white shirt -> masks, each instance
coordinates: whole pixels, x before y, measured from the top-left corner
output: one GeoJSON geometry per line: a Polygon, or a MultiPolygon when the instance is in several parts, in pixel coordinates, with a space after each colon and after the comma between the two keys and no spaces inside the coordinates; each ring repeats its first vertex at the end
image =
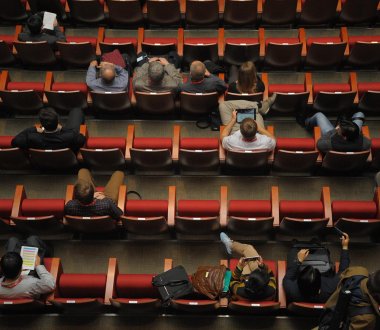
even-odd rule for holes
{"type": "Polygon", "coordinates": [[[231,150],[261,150],[259,149],[268,150],[274,150],[276,143],[275,139],[269,137],[265,135],[259,134],[261,133],[256,133],[255,139],[251,141],[245,141],[239,129],[233,134],[222,139],[222,144],[224,149],[231,150]]]}

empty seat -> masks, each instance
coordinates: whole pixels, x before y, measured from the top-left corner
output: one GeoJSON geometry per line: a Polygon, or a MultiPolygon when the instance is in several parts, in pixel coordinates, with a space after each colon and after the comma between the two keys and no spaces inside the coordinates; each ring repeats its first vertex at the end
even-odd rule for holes
{"type": "Polygon", "coordinates": [[[1,0],[0,2],[0,6],[1,10],[0,13],[0,17],[2,20],[16,22],[20,22],[26,20],[28,18],[25,6],[25,2],[18,0],[11,1],[5,0],[1,0]]]}
{"type": "Polygon", "coordinates": [[[91,61],[96,58],[95,54],[95,50],[93,46],[90,42],[83,42],[69,41],[71,38],[67,37],[68,42],[59,42],[61,41],[56,42],[57,47],[60,54],[61,60],[66,64],[70,66],[81,67],[87,67],[91,61]]]}
{"type": "Polygon", "coordinates": [[[225,163],[227,168],[240,171],[243,170],[246,172],[251,171],[249,172],[256,171],[263,171],[268,170],[271,163],[270,156],[273,152],[269,150],[226,150],[226,154],[225,163]]]}
{"type": "MultiPolygon", "coordinates": [[[[226,38],[225,41],[224,55],[223,58],[224,62],[231,65],[240,65],[247,61],[257,62],[260,58],[259,53],[260,46],[258,38],[226,38]]],[[[243,2],[251,2],[251,0],[243,0],[245,1],[237,0],[233,0],[226,2],[243,2]]]]}
{"type": "Polygon", "coordinates": [[[159,92],[161,93],[153,92],[138,92],[134,92],[136,99],[138,109],[139,113],[143,114],[154,115],[165,115],[172,114],[175,110],[175,95],[171,92],[159,92]]]}
{"type": "Polygon", "coordinates": [[[344,59],[345,51],[347,46],[347,42],[342,41],[341,37],[310,37],[306,39],[307,53],[305,63],[308,66],[319,68],[337,67],[337,66],[341,65],[344,59]]]}
{"type": "MultiPolygon", "coordinates": [[[[148,37],[147,39],[145,36],[141,44],[142,50],[143,51],[147,53],[148,55],[157,56],[167,55],[169,52],[173,51],[177,51],[178,41],[176,37],[148,37]]],[[[161,0],[157,1],[161,3],[161,0]]]]}
{"type": "Polygon", "coordinates": [[[219,96],[216,92],[210,93],[193,93],[181,92],[180,95],[181,112],[185,114],[204,116],[209,114],[213,111],[217,109],[218,107],[219,96]]]}
{"type": "Polygon", "coordinates": [[[115,24],[137,26],[143,24],[143,17],[141,5],[140,1],[136,0],[128,0],[124,1],[114,0],[108,0],[106,1],[108,8],[108,17],[110,22],[115,24]]]}
{"type": "Polygon", "coordinates": [[[65,215],[65,225],[69,227],[73,231],[86,234],[95,234],[108,233],[114,231],[117,227],[116,220],[108,216],[95,216],[87,217],[73,216],[65,215]]]}
{"type": "Polygon", "coordinates": [[[53,66],[56,62],[56,58],[52,49],[49,44],[45,41],[37,42],[26,42],[14,41],[14,45],[17,52],[17,55],[25,66],[53,66]]]}
{"type": "Polygon", "coordinates": [[[181,20],[180,5],[178,0],[147,0],[147,16],[149,24],[163,26],[179,26],[181,20]]]}
{"type": "Polygon", "coordinates": [[[289,25],[295,23],[296,15],[297,0],[284,1],[282,0],[266,0],[263,4],[262,20],[262,24],[267,25],[289,25]]]}
{"type": "MultiPolygon", "coordinates": [[[[102,54],[106,53],[111,52],[116,49],[117,49],[121,52],[119,53],[128,55],[129,60],[132,64],[136,62],[137,56],[136,50],[137,48],[137,37],[108,37],[106,29],[105,35],[103,40],[99,40],[99,44],[100,50],[102,54]]],[[[125,3],[126,2],[117,0],[115,2],[125,3]]]]}
{"type": "Polygon", "coordinates": [[[371,148],[373,160],[372,161],[372,166],[378,169],[380,169],[380,138],[372,138],[371,142],[371,148]]]}
{"type": "Polygon", "coordinates": [[[197,26],[208,26],[217,25],[219,20],[219,8],[217,0],[201,0],[203,1],[195,0],[186,0],[186,9],[185,16],[186,24],[192,26],[190,25],[197,26]]]}
{"type": "MultiPolygon", "coordinates": [[[[212,62],[217,63],[219,59],[218,52],[218,42],[217,38],[201,38],[185,37],[184,41],[183,50],[183,62],[185,66],[196,60],[203,61],[207,60],[211,60],[212,62]]],[[[193,0],[193,2],[200,2],[197,0],[193,0]]]]}
{"type": "Polygon", "coordinates": [[[367,161],[370,154],[370,150],[366,151],[356,152],[344,152],[328,151],[323,158],[322,164],[322,168],[335,172],[340,173],[354,174],[359,172],[363,170],[367,165],[367,161]]]}
{"type": "Polygon", "coordinates": [[[70,13],[73,20],[84,23],[92,24],[97,23],[103,21],[105,17],[103,9],[104,0],[85,0],[87,1],[79,0],[69,0],[70,13]]]}
{"type": "Polygon", "coordinates": [[[13,35],[12,38],[12,43],[10,44],[3,38],[8,36],[0,35],[0,65],[5,65],[3,66],[10,65],[15,61],[15,58],[12,52],[13,40],[13,35]]]}
{"type": "Polygon", "coordinates": [[[0,136],[0,168],[7,170],[22,170],[30,168],[29,156],[27,152],[18,148],[12,148],[11,142],[14,136],[0,136]]]}
{"type": "Polygon", "coordinates": [[[58,20],[66,20],[67,16],[65,10],[66,0],[30,0],[28,1],[32,10],[32,12],[46,12],[44,11],[55,13],[57,16],[58,20]]]}
{"type": "Polygon", "coordinates": [[[254,102],[259,102],[263,101],[263,93],[255,93],[251,94],[245,93],[240,94],[236,93],[227,92],[225,95],[225,99],[226,101],[233,100],[244,100],[254,102]]]}
{"type": "Polygon", "coordinates": [[[120,92],[97,92],[91,91],[91,97],[93,102],[92,105],[94,112],[98,115],[107,115],[124,113],[128,113],[131,106],[130,100],[128,92],[124,91],[120,92]]]}
{"type": "Polygon", "coordinates": [[[44,150],[40,149],[33,149],[29,149],[30,159],[32,164],[36,169],[43,170],[54,170],[59,171],[72,170],[77,167],[78,163],[76,156],[72,150],[68,148],[53,150],[48,149],[44,150]]]}
{"type": "Polygon", "coordinates": [[[302,2],[302,6],[300,15],[299,20],[299,25],[310,25],[331,24],[336,16],[336,11],[338,0],[306,0],[302,2]]]}
{"type": "Polygon", "coordinates": [[[245,26],[254,25],[257,20],[257,0],[225,0],[225,6],[223,16],[223,20],[224,26],[228,25],[235,26],[245,26]]]}
{"type": "Polygon", "coordinates": [[[358,109],[365,112],[367,114],[372,114],[376,115],[380,114],[380,109],[379,105],[380,103],[380,83],[376,82],[372,83],[358,82],[357,87],[358,85],[358,92],[360,100],[358,105],[358,109]]]}
{"type": "Polygon", "coordinates": [[[340,21],[346,24],[352,24],[365,23],[369,24],[375,21],[377,13],[378,3],[379,5],[379,0],[346,0],[342,2],[342,8],[339,17],[340,21]]]}
{"type": "Polygon", "coordinates": [[[266,38],[265,43],[266,47],[264,60],[265,64],[271,67],[276,68],[296,68],[300,65],[301,61],[302,44],[298,38],[290,37],[292,38],[266,38]]]}

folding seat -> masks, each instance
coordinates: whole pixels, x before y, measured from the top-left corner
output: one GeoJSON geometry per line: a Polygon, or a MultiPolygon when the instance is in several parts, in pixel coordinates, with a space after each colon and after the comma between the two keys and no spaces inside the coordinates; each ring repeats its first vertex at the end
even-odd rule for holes
{"type": "Polygon", "coordinates": [[[321,234],[325,230],[326,226],[331,227],[331,215],[330,192],[329,187],[323,187],[320,200],[280,200],[279,205],[279,215],[280,223],[278,224],[274,223],[275,226],[279,226],[280,232],[289,235],[312,235],[321,234]]]}
{"type": "Polygon", "coordinates": [[[373,159],[372,162],[372,166],[377,169],[380,169],[380,138],[372,138],[371,141],[371,150],[373,159]]]}
{"type": "Polygon", "coordinates": [[[376,187],[373,200],[360,201],[346,200],[334,200],[331,205],[333,221],[334,221],[334,225],[351,236],[368,236],[377,234],[380,227],[380,188],[376,187]]]}
{"type": "MultiPolygon", "coordinates": [[[[176,51],[181,57],[183,50],[183,31],[181,28],[177,30],[144,30],[141,45],[141,50],[149,55],[154,56],[158,56],[167,55],[171,51],[176,51]]],[[[153,2],[162,3],[166,4],[165,1],[158,0],[153,2]]]]}
{"type": "MultiPolygon", "coordinates": [[[[264,314],[273,313],[279,310],[280,304],[278,297],[278,291],[275,296],[272,300],[260,300],[260,301],[244,299],[232,300],[229,302],[228,307],[230,309],[237,312],[247,314],[264,314]]],[[[264,260],[264,262],[273,273],[276,280],[278,286],[281,284],[278,280],[278,275],[277,262],[273,260],[264,260]]],[[[238,259],[229,259],[229,268],[233,271],[236,267],[239,261],[238,259]]]]}
{"type": "Polygon", "coordinates": [[[180,99],[181,113],[186,114],[194,115],[203,116],[207,115],[218,108],[219,95],[215,92],[209,93],[194,93],[180,92],[180,99]]]}
{"type": "MultiPolygon", "coordinates": [[[[112,285],[106,287],[106,303],[110,302],[112,306],[121,312],[128,313],[153,313],[158,311],[161,306],[161,300],[157,288],[152,285],[152,278],[157,274],[135,274],[137,273],[120,274],[118,264],[118,260],[115,258],[109,258],[108,279],[108,283],[112,283],[112,285]]],[[[165,258],[165,265],[170,261],[165,258]]]]}
{"type": "MultiPolygon", "coordinates": [[[[34,312],[39,311],[45,308],[46,302],[50,295],[45,295],[37,299],[26,298],[8,299],[0,299],[0,310],[4,313],[14,313],[12,312],[23,313],[34,312]]],[[[44,266],[53,276],[55,278],[58,270],[59,264],[59,258],[44,258],[44,266]]]]}
{"type": "Polygon", "coordinates": [[[116,92],[97,92],[91,91],[92,107],[95,114],[100,115],[124,114],[129,112],[131,105],[128,91],[116,92]]]}
{"type": "Polygon", "coordinates": [[[52,49],[46,41],[36,42],[26,42],[14,41],[14,46],[17,52],[17,56],[25,66],[53,66],[56,62],[56,58],[54,53],[52,49]]]}
{"type": "Polygon", "coordinates": [[[167,233],[174,228],[174,218],[176,187],[174,186],[168,186],[168,200],[139,200],[127,199],[125,203],[125,208],[124,215],[121,216],[121,223],[128,233],[128,237],[144,238],[154,238],[167,233]]]}
{"type": "Polygon", "coordinates": [[[331,24],[334,20],[336,15],[336,11],[338,3],[338,0],[306,0],[302,2],[302,6],[300,16],[298,21],[299,25],[312,25],[331,24]]]}
{"type": "Polygon", "coordinates": [[[346,0],[342,2],[342,6],[340,14],[339,19],[343,24],[347,24],[351,25],[356,24],[365,23],[369,24],[375,22],[378,8],[379,0],[346,0]]]}
{"type": "Polygon", "coordinates": [[[371,114],[376,115],[380,114],[380,82],[358,82],[357,84],[358,92],[360,100],[358,105],[358,109],[365,112],[367,114],[371,114]]]}
{"type": "Polygon", "coordinates": [[[106,170],[111,171],[120,170],[124,170],[126,165],[125,159],[126,143],[126,137],[91,137],[87,132],[87,138],[85,146],[80,149],[80,154],[86,167],[90,168],[93,170],[106,170]]]}
{"type": "Polygon", "coordinates": [[[223,25],[238,27],[255,25],[257,21],[257,0],[226,0],[223,15],[223,25]]]}
{"type": "Polygon", "coordinates": [[[63,232],[63,225],[62,221],[64,213],[65,199],[63,198],[27,198],[26,192],[23,185],[17,185],[14,197],[13,206],[11,216],[11,221],[16,225],[15,229],[24,233],[36,235],[53,234],[57,234],[63,232]]]}
{"type": "Polygon", "coordinates": [[[104,0],[85,0],[87,1],[79,0],[68,0],[70,11],[71,18],[75,21],[82,23],[91,24],[99,23],[105,19],[104,10],[103,8],[104,4],[104,0]]]}
{"type": "Polygon", "coordinates": [[[263,101],[263,93],[252,93],[254,94],[244,93],[240,94],[236,93],[226,92],[225,96],[225,100],[227,101],[232,100],[245,100],[254,102],[258,102],[263,101]]]}
{"type": "Polygon", "coordinates": [[[316,144],[314,138],[286,138],[276,137],[276,145],[273,168],[276,170],[290,172],[309,172],[309,173],[315,169],[317,164],[317,160],[319,156],[319,152],[316,148],[316,144]]]}
{"type": "Polygon", "coordinates": [[[224,215],[221,215],[221,224],[226,223],[227,230],[233,235],[238,235],[248,237],[265,234],[267,235],[272,233],[273,229],[274,217],[272,213],[272,204],[277,205],[278,201],[278,189],[272,186],[269,200],[237,200],[233,199],[228,201],[228,214],[226,214],[227,220],[222,219],[224,215]]]}
{"type": "Polygon", "coordinates": [[[66,1],[68,0],[28,0],[30,6],[33,13],[38,12],[43,12],[45,11],[55,13],[57,16],[58,20],[66,20],[67,16],[65,11],[66,1]]]}
{"type": "Polygon", "coordinates": [[[293,69],[297,68],[301,63],[301,56],[303,44],[298,35],[298,37],[264,37],[264,29],[261,27],[259,31],[261,42],[265,39],[265,47],[264,60],[264,64],[270,67],[281,69],[286,69],[284,68],[293,69]]]}
{"type": "Polygon", "coordinates": [[[168,26],[179,26],[181,22],[181,17],[180,2],[177,0],[147,0],[147,17],[149,25],[168,26]]]}
{"type": "Polygon", "coordinates": [[[221,185],[220,192],[220,198],[217,200],[178,200],[177,203],[175,219],[175,229],[178,238],[195,236],[195,239],[201,239],[207,235],[214,235],[220,228],[220,217],[223,212],[226,212],[226,203],[225,199],[226,193],[226,187],[221,185]]]}
{"type": "Polygon", "coordinates": [[[13,205],[14,200],[9,198],[4,198],[0,199],[0,235],[10,233],[12,229],[12,227],[10,221],[13,205]]]}
{"type": "MultiPolygon", "coordinates": [[[[348,39],[350,51],[347,60],[347,64],[356,67],[374,68],[378,68],[380,64],[380,34],[376,35],[350,35],[350,29],[348,32],[348,39]]],[[[342,31],[348,31],[343,26],[342,31]]],[[[366,30],[367,32],[372,30],[366,30]]]]}
{"type": "Polygon", "coordinates": [[[175,99],[175,95],[171,92],[164,92],[160,93],[154,92],[138,92],[134,92],[134,93],[139,114],[156,115],[166,115],[173,114],[176,108],[175,99]]]}
{"type": "MultiPolygon", "coordinates": [[[[296,22],[296,14],[297,0],[284,1],[282,0],[264,0],[263,3],[262,13],[261,20],[261,25],[290,25],[296,22]]],[[[260,8],[258,11],[260,12],[260,8]]]]}
{"type": "Polygon", "coordinates": [[[75,154],[71,149],[67,148],[54,150],[48,149],[36,149],[30,148],[29,150],[30,160],[34,168],[42,171],[46,170],[57,171],[64,171],[73,170],[77,168],[78,164],[77,158],[75,154]]]}
{"type": "Polygon", "coordinates": [[[0,0],[0,9],[1,7],[0,15],[0,19],[5,21],[20,22],[26,20],[28,16],[26,10],[26,2],[19,0],[10,1],[6,0],[0,0]]]}
{"type": "Polygon", "coordinates": [[[203,27],[206,26],[217,26],[219,21],[219,5],[217,0],[201,0],[203,1],[195,0],[186,0],[186,10],[185,15],[186,25],[189,26],[203,27]]]}
{"type": "Polygon", "coordinates": [[[86,82],[70,82],[66,81],[62,82],[55,81],[54,77],[53,72],[47,72],[47,82],[45,85],[45,94],[47,99],[48,105],[54,108],[58,113],[67,115],[73,108],[87,108],[87,100],[88,90],[86,82]]]}
{"type": "Polygon", "coordinates": [[[61,311],[82,313],[83,312],[91,312],[100,311],[102,307],[106,304],[106,287],[114,285],[110,280],[109,282],[110,275],[106,273],[64,273],[62,264],[60,262],[57,273],[56,287],[54,292],[48,298],[49,303],[56,307],[61,311]]]}
{"type": "MultiPolygon", "coordinates": [[[[14,63],[15,59],[14,55],[12,51],[14,39],[15,41],[19,32],[19,28],[13,29],[15,28],[6,29],[6,28],[0,30],[0,65],[5,66],[10,65],[14,63]]],[[[0,7],[3,8],[5,7],[0,7]]]]}
{"type": "Polygon", "coordinates": [[[314,98],[313,109],[316,112],[322,112],[328,114],[332,113],[336,114],[337,113],[348,112],[352,109],[353,105],[357,92],[353,87],[352,82],[352,74],[351,72],[347,83],[342,82],[336,83],[337,82],[323,83],[313,83],[313,94],[314,98]]]}
{"type": "Polygon", "coordinates": [[[292,83],[280,84],[276,83],[276,84],[269,83],[268,76],[267,72],[262,74],[262,79],[266,87],[266,92],[265,90],[266,97],[271,96],[276,92],[277,96],[273,104],[272,103],[270,114],[278,113],[282,115],[292,113],[305,109],[308,103],[310,95],[310,92],[306,75],[304,83],[292,83]]]}
{"type": "MultiPolygon", "coordinates": [[[[178,161],[181,172],[181,174],[203,174],[218,173],[220,163],[219,158],[220,150],[222,147],[218,138],[204,137],[205,138],[185,137],[180,137],[179,144],[178,152],[179,153],[173,152],[173,160],[178,161]]],[[[177,130],[180,130],[179,125],[177,130]]],[[[180,135],[179,131],[178,135],[180,135]]]]}
{"type": "Polygon", "coordinates": [[[124,1],[114,0],[105,0],[108,8],[108,18],[111,23],[116,24],[132,26],[140,26],[144,21],[141,5],[140,1],[136,0],[128,0],[124,1]]]}
{"type": "MultiPolygon", "coordinates": [[[[343,40],[342,35],[339,36],[335,35],[333,30],[331,36],[321,36],[315,35],[311,33],[307,29],[306,38],[306,43],[307,53],[303,52],[303,56],[306,56],[305,61],[305,65],[315,68],[325,68],[336,67],[342,64],[345,56],[345,52],[347,48],[347,40],[343,40]],[[308,37],[307,34],[313,35],[308,37]]],[[[305,32],[302,27],[300,30],[301,35],[305,36],[305,32]]]]}
{"type": "Polygon", "coordinates": [[[18,148],[12,148],[11,142],[14,136],[0,136],[0,168],[4,170],[22,170],[30,168],[30,164],[29,157],[27,152],[18,148]]]}
{"type": "Polygon", "coordinates": [[[173,143],[172,138],[164,137],[159,138],[155,137],[135,137],[135,130],[134,125],[128,125],[126,157],[127,165],[132,165],[136,173],[155,173],[155,174],[171,172],[173,168],[173,162],[172,158],[173,148],[173,143]]]}
{"type": "Polygon", "coordinates": [[[8,71],[4,70],[1,74],[0,79],[0,95],[4,106],[11,110],[12,112],[16,112],[22,114],[36,114],[43,106],[42,100],[44,89],[44,82],[20,81],[13,81],[8,71]]]}
{"type": "Polygon", "coordinates": [[[56,41],[56,44],[60,55],[60,59],[68,66],[81,67],[88,67],[89,63],[96,58],[95,49],[96,49],[97,39],[95,38],[87,37],[67,36],[66,38],[67,42],[56,41]]]}

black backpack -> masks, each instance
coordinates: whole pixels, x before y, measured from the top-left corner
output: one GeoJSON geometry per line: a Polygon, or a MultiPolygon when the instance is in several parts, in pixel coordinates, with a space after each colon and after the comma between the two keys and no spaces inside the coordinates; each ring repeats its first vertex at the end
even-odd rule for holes
{"type": "Polygon", "coordinates": [[[335,269],[334,265],[331,260],[330,252],[327,248],[320,245],[316,243],[308,243],[304,244],[295,244],[294,247],[301,249],[309,249],[309,253],[308,257],[304,260],[300,266],[299,271],[303,270],[307,266],[311,266],[314,268],[319,270],[322,276],[328,276],[331,274],[335,274],[335,269]]]}

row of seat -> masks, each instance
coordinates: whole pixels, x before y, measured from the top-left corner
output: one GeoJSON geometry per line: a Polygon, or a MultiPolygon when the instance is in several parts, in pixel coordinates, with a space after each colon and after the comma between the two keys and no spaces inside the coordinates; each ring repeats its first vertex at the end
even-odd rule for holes
{"type": "MultiPolygon", "coordinates": [[[[380,82],[359,81],[355,72],[347,73],[347,81],[334,81],[321,83],[314,79],[311,73],[302,74],[304,81],[295,83],[272,83],[270,74],[262,73],[261,77],[265,87],[264,93],[244,94],[227,93],[221,96],[216,93],[191,93],[181,92],[178,99],[170,92],[157,93],[153,92],[133,92],[131,79],[129,92],[94,92],[89,90],[85,82],[56,80],[53,72],[46,72],[45,78],[38,81],[14,80],[11,73],[5,70],[0,74],[0,106],[3,105],[9,113],[28,115],[36,115],[44,105],[48,105],[56,109],[58,113],[67,115],[71,109],[76,108],[86,109],[90,106],[89,112],[98,115],[123,115],[134,114],[131,110],[135,108],[135,115],[154,115],[158,116],[178,114],[178,109],[182,115],[204,116],[217,109],[220,102],[227,100],[234,100],[263,101],[275,93],[277,97],[269,112],[269,116],[282,115],[293,115],[298,110],[310,107],[315,112],[319,111],[328,114],[337,114],[357,109],[368,115],[373,115],[377,116],[380,112],[379,104],[380,100],[380,82]]],[[[184,75],[184,82],[189,78],[184,75]]],[[[223,79],[223,74],[219,75],[223,79]]]]}
{"type": "MultiPolygon", "coordinates": [[[[24,150],[12,147],[11,142],[14,136],[0,136],[0,169],[7,170],[27,170],[33,168],[40,170],[71,171],[80,165],[99,171],[126,170],[139,174],[172,174],[178,169],[182,175],[202,175],[219,174],[221,169],[226,173],[264,174],[272,168],[276,172],[311,173],[321,168],[331,172],[350,174],[357,174],[371,165],[375,168],[380,168],[380,138],[372,138],[372,150],[357,152],[340,152],[330,151],[324,156],[317,150],[316,143],[321,135],[319,127],[315,127],[314,138],[297,138],[277,137],[276,147],[274,151],[264,150],[224,150],[219,138],[201,137],[203,138],[185,137],[181,135],[181,128],[178,124],[173,127],[173,137],[136,137],[134,125],[128,125],[127,137],[96,137],[89,134],[85,125],[81,126],[81,133],[87,137],[86,145],[76,154],[68,148],[55,150],[32,149],[24,150]]],[[[369,137],[368,127],[364,126],[363,131],[364,135],[369,137]]],[[[274,127],[270,126],[268,130],[275,134],[274,127]]]]}
{"type": "Polygon", "coordinates": [[[258,25],[290,25],[297,24],[301,25],[340,24],[372,24],[376,22],[379,9],[379,0],[373,0],[292,0],[288,1],[268,0],[250,0],[246,1],[228,0],[209,0],[200,2],[195,0],[149,0],[143,5],[137,0],[120,1],[114,0],[89,0],[85,2],[78,0],[21,0],[15,0],[10,4],[4,0],[0,4],[2,11],[0,18],[7,21],[21,21],[27,19],[27,10],[38,11],[48,11],[57,13],[60,20],[72,19],[72,23],[92,24],[97,23],[108,23],[112,25],[141,26],[145,23],[154,26],[202,26],[219,25],[239,27],[258,25]]]}
{"type": "Polygon", "coordinates": [[[98,55],[117,49],[129,55],[133,63],[136,59],[136,53],[143,51],[151,55],[162,55],[174,50],[183,58],[183,64],[185,68],[194,60],[211,60],[215,62],[222,60],[227,64],[239,65],[245,61],[250,60],[256,62],[259,67],[274,69],[327,68],[335,68],[344,65],[357,68],[378,68],[380,63],[380,29],[365,29],[350,31],[345,27],[333,30],[323,30],[312,33],[304,28],[283,32],[278,36],[265,29],[240,31],[219,29],[194,31],[181,29],[168,31],[162,34],[158,31],[146,30],[142,28],[132,31],[107,33],[116,30],[106,30],[102,28],[94,32],[92,36],[81,36],[80,29],[75,29],[75,35],[67,34],[67,42],[56,42],[58,52],[56,55],[46,42],[18,42],[18,33],[22,31],[22,26],[17,26],[14,35],[6,34],[0,35],[0,65],[12,65],[18,57],[25,66],[53,66],[59,58],[64,64],[74,67],[86,67],[98,55]]]}
{"type": "MultiPolygon", "coordinates": [[[[355,237],[376,238],[380,228],[380,188],[376,188],[373,200],[368,201],[338,200],[331,201],[330,187],[323,187],[320,200],[287,200],[279,199],[279,187],[272,187],[269,198],[264,200],[237,200],[229,198],[227,186],[221,186],[219,199],[189,200],[177,199],[175,186],[169,186],[167,200],[136,200],[128,198],[126,186],[122,185],[119,190],[118,205],[124,213],[118,221],[107,216],[87,217],[68,216],[64,214],[64,204],[73,198],[73,185],[67,185],[66,198],[28,198],[25,189],[22,185],[17,185],[13,198],[0,200],[1,232],[6,233],[15,230],[23,233],[40,235],[55,234],[62,234],[68,229],[72,232],[91,234],[103,234],[120,230],[127,231],[128,239],[154,239],[170,238],[173,234],[179,239],[215,239],[220,230],[227,230],[230,234],[246,238],[264,236],[269,237],[275,233],[286,236],[306,236],[331,234],[333,225],[355,237]]],[[[96,189],[102,191],[103,186],[96,189]]]]}
{"type": "MultiPolygon", "coordinates": [[[[286,261],[264,260],[264,262],[274,274],[278,288],[274,297],[270,300],[230,300],[226,298],[220,298],[216,300],[212,300],[200,294],[193,293],[181,298],[173,299],[169,310],[163,308],[161,298],[157,288],[152,285],[152,278],[163,269],[158,269],[156,273],[142,274],[129,273],[123,274],[119,272],[118,258],[109,258],[107,273],[64,273],[60,258],[45,259],[45,265],[54,277],[56,281],[56,287],[55,291],[39,300],[27,299],[0,299],[0,310],[4,312],[22,312],[41,309],[50,310],[54,309],[60,312],[90,312],[95,313],[111,311],[117,311],[123,314],[133,315],[137,313],[146,315],[179,311],[191,313],[217,312],[228,313],[242,313],[252,315],[274,314],[280,311],[286,311],[305,316],[318,316],[324,307],[324,303],[291,302],[287,301],[282,282],[286,272],[286,261]]],[[[238,262],[238,258],[228,260],[220,260],[220,264],[234,270],[238,262]]],[[[173,259],[164,259],[164,271],[170,270],[173,266],[173,259]]],[[[336,263],[337,270],[340,263],[336,263]]],[[[188,279],[192,281],[192,275],[188,279]]]]}

